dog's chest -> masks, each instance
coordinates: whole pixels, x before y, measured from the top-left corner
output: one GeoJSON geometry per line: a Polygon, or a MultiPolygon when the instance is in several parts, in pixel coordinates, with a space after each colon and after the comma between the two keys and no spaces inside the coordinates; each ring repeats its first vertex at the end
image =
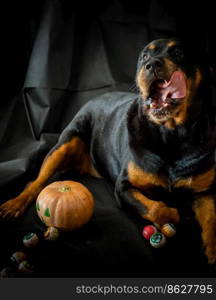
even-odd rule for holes
{"type": "Polygon", "coordinates": [[[188,189],[194,192],[201,192],[207,190],[213,183],[215,178],[214,157],[213,153],[203,153],[195,152],[191,154],[183,156],[179,159],[175,161],[168,161],[164,160],[156,155],[147,156],[144,159],[141,168],[139,162],[138,164],[130,162],[128,166],[128,174],[129,180],[132,185],[144,190],[151,189],[155,187],[161,187],[166,190],[170,192],[177,189],[188,189]]]}

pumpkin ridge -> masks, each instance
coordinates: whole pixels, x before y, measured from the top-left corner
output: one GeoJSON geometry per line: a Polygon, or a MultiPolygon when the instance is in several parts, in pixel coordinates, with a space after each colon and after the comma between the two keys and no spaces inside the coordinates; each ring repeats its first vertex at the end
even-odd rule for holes
{"type": "Polygon", "coordinates": [[[51,208],[52,213],[52,219],[50,219],[50,224],[48,225],[53,226],[55,227],[55,218],[53,218],[54,215],[55,217],[55,212],[57,208],[57,205],[59,201],[58,200],[58,195],[56,195],[54,190],[49,192],[51,192],[51,195],[53,195],[52,199],[50,201],[50,206],[52,209],[51,208]],[[54,192],[54,196],[53,194],[54,192]]]}
{"type": "MultiPolygon", "coordinates": [[[[68,205],[68,200],[67,198],[68,194],[67,197],[64,193],[62,199],[62,211],[67,212],[66,206],[68,205]]],[[[61,228],[62,227],[66,227],[65,224],[67,223],[67,219],[68,217],[67,213],[64,213],[62,216],[61,228]]]]}
{"type": "MultiPolygon", "coordinates": [[[[63,222],[59,222],[59,214],[61,214],[64,210],[62,208],[62,202],[64,201],[59,201],[57,200],[56,202],[55,211],[53,223],[55,227],[59,228],[61,227],[61,223],[63,222]]],[[[60,193],[61,195],[62,198],[62,193],[60,193]]]]}

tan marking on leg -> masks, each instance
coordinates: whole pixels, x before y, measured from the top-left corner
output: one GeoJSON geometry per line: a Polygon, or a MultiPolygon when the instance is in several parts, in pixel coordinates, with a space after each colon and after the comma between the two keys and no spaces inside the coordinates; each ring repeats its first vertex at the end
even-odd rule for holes
{"type": "Polygon", "coordinates": [[[6,202],[0,206],[0,216],[18,216],[22,214],[29,203],[36,199],[36,198],[45,185],[49,178],[59,171],[70,168],[73,168],[82,174],[87,173],[93,174],[92,173],[96,174],[91,162],[90,155],[88,154],[88,150],[84,142],[78,137],[74,137],[68,143],[64,144],[57,149],[47,157],[43,163],[38,176],[35,181],[31,182],[24,190],[19,196],[6,202]]]}
{"type": "Polygon", "coordinates": [[[89,175],[90,175],[96,178],[98,178],[102,179],[103,178],[96,169],[92,163],[91,164],[89,169],[89,173],[88,171],[89,175]]]}
{"type": "Polygon", "coordinates": [[[184,187],[192,189],[195,193],[202,192],[208,190],[213,183],[215,178],[215,168],[213,168],[204,173],[199,175],[190,177],[185,179],[182,179],[178,181],[174,184],[174,187],[184,187]]]}
{"type": "Polygon", "coordinates": [[[178,223],[180,218],[177,210],[173,208],[168,207],[164,202],[151,200],[145,196],[140,192],[135,190],[131,190],[131,195],[145,207],[148,213],[142,214],[142,217],[152,222],[158,223],[158,224],[162,225],[169,222],[174,223],[178,223]]]}
{"type": "Polygon", "coordinates": [[[136,188],[146,189],[150,187],[157,186],[161,186],[165,188],[167,188],[168,184],[166,178],[157,176],[156,174],[146,172],[139,167],[134,162],[130,161],[128,165],[128,177],[129,181],[132,185],[133,186],[138,187],[136,188]]]}
{"type": "Polygon", "coordinates": [[[193,207],[196,217],[201,227],[202,231],[202,237],[203,243],[205,247],[205,252],[209,263],[215,263],[216,261],[216,217],[215,204],[215,200],[212,196],[208,196],[202,197],[196,201],[193,207]]]}

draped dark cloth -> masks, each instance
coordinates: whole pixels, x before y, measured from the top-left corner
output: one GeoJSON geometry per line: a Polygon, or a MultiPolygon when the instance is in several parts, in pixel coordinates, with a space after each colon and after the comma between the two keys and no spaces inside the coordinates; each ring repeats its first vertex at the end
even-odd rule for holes
{"type": "MultiPolygon", "coordinates": [[[[1,203],[18,194],[28,182],[34,179],[44,157],[52,146],[57,142],[60,133],[80,108],[91,98],[109,91],[137,92],[135,84],[136,67],[138,54],[147,43],[156,38],[177,37],[187,43],[198,57],[206,57],[212,76],[210,88],[214,97],[215,64],[216,66],[212,4],[204,5],[204,2],[191,4],[186,1],[125,1],[121,0],[105,1],[69,1],[52,0],[48,1],[25,1],[21,4],[9,4],[4,11],[8,16],[3,39],[6,52],[3,58],[7,63],[6,71],[2,70],[5,95],[0,101],[0,169],[1,203]]],[[[36,267],[34,276],[187,276],[211,276],[211,269],[207,266],[205,258],[202,254],[198,227],[192,222],[183,225],[177,236],[162,249],[155,250],[141,237],[141,229],[146,223],[129,212],[119,209],[114,198],[113,186],[104,179],[79,178],[93,193],[96,200],[96,208],[94,216],[89,224],[76,232],[63,234],[59,241],[52,244],[42,243],[35,249],[29,251],[29,255],[36,267]]],[[[33,204],[23,217],[14,223],[1,223],[2,242],[0,264],[1,268],[8,264],[10,255],[15,251],[22,248],[22,236],[30,231],[43,235],[44,226],[37,217],[33,204]]],[[[70,180],[70,173],[63,177],[70,180]]]]}

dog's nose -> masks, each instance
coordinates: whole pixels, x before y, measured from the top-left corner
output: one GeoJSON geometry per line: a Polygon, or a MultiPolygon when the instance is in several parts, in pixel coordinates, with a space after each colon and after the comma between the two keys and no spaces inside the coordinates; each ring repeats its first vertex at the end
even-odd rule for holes
{"type": "Polygon", "coordinates": [[[157,70],[161,68],[163,64],[161,60],[157,58],[152,58],[145,66],[146,70],[156,69],[157,70]]]}

